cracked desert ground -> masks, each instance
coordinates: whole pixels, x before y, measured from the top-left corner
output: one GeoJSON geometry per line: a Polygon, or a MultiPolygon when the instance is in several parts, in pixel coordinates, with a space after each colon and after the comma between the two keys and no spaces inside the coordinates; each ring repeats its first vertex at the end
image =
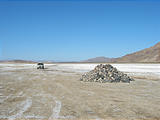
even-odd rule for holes
{"type": "Polygon", "coordinates": [[[97,64],[45,64],[46,70],[36,70],[36,64],[7,64],[1,63],[0,66],[0,119],[7,119],[11,120],[18,119],[48,119],[52,120],[57,119],[69,119],[73,120],[84,119],[88,119],[125,120],[160,120],[160,64],[111,64],[119,70],[124,72],[135,79],[135,81],[128,83],[103,83],[85,82],[79,81],[81,75],[93,69],[97,64]]]}

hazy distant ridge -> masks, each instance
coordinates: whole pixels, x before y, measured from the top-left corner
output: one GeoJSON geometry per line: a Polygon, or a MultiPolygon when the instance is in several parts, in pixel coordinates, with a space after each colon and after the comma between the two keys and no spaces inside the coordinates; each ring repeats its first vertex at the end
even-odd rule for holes
{"type": "Polygon", "coordinates": [[[112,58],[103,57],[102,55],[102,57],[98,57],[89,59],[88,60],[80,61],[83,62],[92,62],[90,63],[99,62],[111,62],[112,60],[112,58]]]}
{"type": "MultiPolygon", "coordinates": [[[[102,56],[100,57],[92,58],[87,60],[79,61],[82,63],[101,63],[105,62],[122,63],[138,63],[142,62],[146,63],[151,62],[156,62],[154,63],[160,62],[160,42],[157,43],[157,44],[149,48],[144,49],[130,54],[128,54],[124,56],[116,58],[110,58],[102,56]]],[[[3,61],[1,60],[0,62],[22,63],[35,63],[40,61],[36,61],[22,60],[11,60],[7,61],[3,60],[3,61]]],[[[43,61],[41,62],[48,63],[52,63],[54,62],[48,61],[43,61]]],[[[78,61],[76,62],[75,60],[75,63],[79,63],[78,61]]]]}

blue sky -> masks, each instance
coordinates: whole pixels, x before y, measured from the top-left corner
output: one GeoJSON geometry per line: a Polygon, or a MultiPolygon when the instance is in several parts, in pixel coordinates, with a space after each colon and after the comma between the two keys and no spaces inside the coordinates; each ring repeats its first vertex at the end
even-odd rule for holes
{"type": "Polygon", "coordinates": [[[27,0],[1,0],[0,3],[0,59],[4,60],[9,59],[43,60],[67,61],[71,61],[82,60],[90,58],[99,56],[114,57],[119,57],[124,55],[130,53],[149,47],[155,44],[160,41],[160,2],[157,0],[146,0],[148,1],[140,0],[141,1],[134,0],[130,1],[124,0],[123,1],[119,0],[116,1],[112,0],[104,1],[106,0],[87,0],[89,1],[81,0],[69,0],[71,1],[63,0],[58,1],[48,0],[47,1],[41,0],[33,0],[35,1],[27,0]]]}

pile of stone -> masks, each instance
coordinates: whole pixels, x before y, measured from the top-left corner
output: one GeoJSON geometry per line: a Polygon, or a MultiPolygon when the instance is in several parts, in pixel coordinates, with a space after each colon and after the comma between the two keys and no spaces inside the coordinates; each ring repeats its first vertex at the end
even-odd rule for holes
{"type": "Polygon", "coordinates": [[[123,82],[130,83],[130,81],[134,81],[135,80],[131,78],[122,72],[118,71],[116,68],[109,64],[104,64],[106,65],[101,64],[99,65],[98,65],[93,69],[95,70],[92,70],[89,72],[83,75],[82,76],[80,79],[81,81],[88,82],[99,82],[101,83],[112,82],[110,83],[115,82],[123,82]]]}

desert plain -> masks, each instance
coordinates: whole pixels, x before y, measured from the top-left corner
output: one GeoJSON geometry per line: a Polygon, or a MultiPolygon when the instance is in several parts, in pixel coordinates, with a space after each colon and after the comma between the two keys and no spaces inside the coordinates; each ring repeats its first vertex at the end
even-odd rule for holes
{"type": "Polygon", "coordinates": [[[102,120],[100,119],[113,120],[160,120],[160,64],[111,64],[116,68],[134,78],[136,80],[129,83],[106,83],[86,82],[80,81],[81,75],[93,69],[98,64],[77,64],[45,64],[46,69],[42,70],[36,69],[36,64],[25,64],[1,63],[0,66],[0,119],[7,119],[11,120],[18,119],[47,119],[51,120],[58,119],[75,119],[73,120],[83,119],[102,120]]]}

